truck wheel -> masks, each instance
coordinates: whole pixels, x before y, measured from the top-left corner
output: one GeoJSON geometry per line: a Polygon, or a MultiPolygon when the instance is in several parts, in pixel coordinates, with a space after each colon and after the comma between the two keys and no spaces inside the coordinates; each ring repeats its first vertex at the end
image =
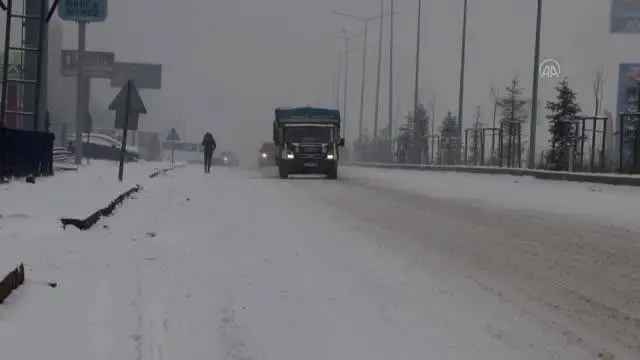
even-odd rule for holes
{"type": "Polygon", "coordinates": [[[288,177],[288,173],[286,169],[282,166],[279,166],[278,169],[280,179],[287,179],[288,177]]]}
{"type": "Polygon", "coordinates": [[[326,178],[329,179],[333,179],[333,180],[337,179],[338,175],[338,172],[337,165],[333,166],[326,172],[326,178]]]}

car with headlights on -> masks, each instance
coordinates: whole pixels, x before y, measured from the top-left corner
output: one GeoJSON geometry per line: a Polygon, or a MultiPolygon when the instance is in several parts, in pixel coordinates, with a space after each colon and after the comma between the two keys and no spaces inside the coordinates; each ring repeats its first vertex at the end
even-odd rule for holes
{"type": "Polygon", "coordinates": [[[259,156],[259,163],[258,163],[260,167],[267,166],[275,166],[276,148],[275,144],[271,142],[266,142],[261,145],[259,156]]]}

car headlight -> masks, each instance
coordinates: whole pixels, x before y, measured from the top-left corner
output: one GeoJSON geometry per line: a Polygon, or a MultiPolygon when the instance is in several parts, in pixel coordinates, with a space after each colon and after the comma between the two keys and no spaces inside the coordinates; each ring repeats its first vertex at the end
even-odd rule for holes
{"type": "Polygon", "coordinates": [[[335,154],[333,153],[328,153],[326,157],[327,160],[335,160],[337,158],[335,154]]]}
{"type": "Polygon", "coordinates": [[[294,154],[292,153],[287,153],[286,157],[288,158],[286,159],[294,159],[294,154]]]}
{"type": "Polygon", "coordinates": [[[268,153],[262,153],[261,156],[264,160],[265,159],[268,157],[267,154],[268,153]]]}

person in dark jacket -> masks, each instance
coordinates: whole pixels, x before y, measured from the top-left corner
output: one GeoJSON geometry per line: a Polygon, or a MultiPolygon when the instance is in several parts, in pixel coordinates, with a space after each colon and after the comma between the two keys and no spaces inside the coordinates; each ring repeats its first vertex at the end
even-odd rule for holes
{"type": "Polygon", "coordinates": [[[202,143],[202,145],[204,148],[204,169],[205,173],[209,173],[210,171],[212,161],[213,153],[216,147],[216,143],[214,138],[211,133],[207,132],[204,136],[202,143]]]}

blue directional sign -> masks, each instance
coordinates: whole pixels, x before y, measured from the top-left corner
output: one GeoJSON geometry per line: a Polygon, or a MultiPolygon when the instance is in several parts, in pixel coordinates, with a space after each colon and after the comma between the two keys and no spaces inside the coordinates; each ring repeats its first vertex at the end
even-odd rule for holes
{"type": "Polygon", "coordinates": [[[102,22],[106,20],[107,16],[107,0],[60,0],[58,7],[58,14],[61,19],[66,21],[87,22],[102,22]]]}
{"type": "Polygon", "coordinates": [[[640,33],[640,0],[611,0],[611,33],[640,33]]]}

